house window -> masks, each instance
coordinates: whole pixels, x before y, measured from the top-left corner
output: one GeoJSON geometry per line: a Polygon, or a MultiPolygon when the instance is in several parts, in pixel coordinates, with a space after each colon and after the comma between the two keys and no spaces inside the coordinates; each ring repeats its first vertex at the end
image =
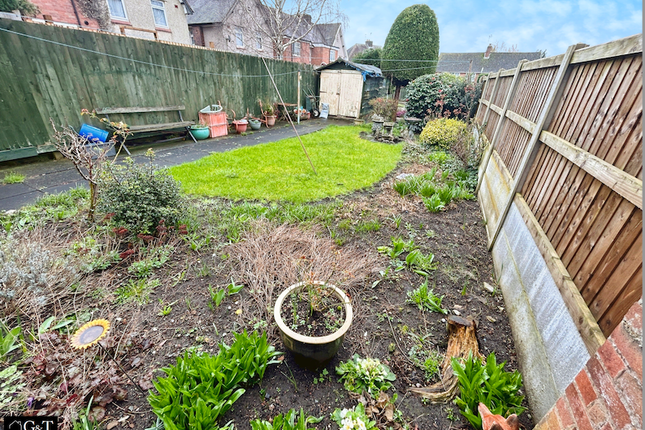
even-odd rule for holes
{"type": "Polygon", "coordinates": [[[155,23],[156,26],[164,27],[168,27],[165,11],[164,2],[156,0],[151,0],[151,4],[155,23]]]}
{"type": "Polygon", "coordinates": [[[256,49],[258,50],[262,50],[263,48],[262,40],[262,36],[260,32],[257,32],[256,35],[256,49]]]}
{"type": "Polygon", "coordinates": [[[122,0],[107,0],[109,12],[111,17],[114,18],[127,20],[127,17],[124,5],[122,0]]]}
{"type": "Polygon", "coordinates": [[[301,54],[301,46],[300,42],[296,42],[292,45],[293,47],[293,56],[298,56],[298,58],[301,54]]]}
{"type": "Polygon", "coordinates": [[[242,29],[238,27],[236,27],[235,30],[235,42],[237,47],[244,47],[244,39],[242,29]]]}
{"type": "Polygon", "coordinates": [[[331,62],[335,61],[335,56],[336,54],[334,50],[330,50],[329,59],[330,63],[331,62]]]}

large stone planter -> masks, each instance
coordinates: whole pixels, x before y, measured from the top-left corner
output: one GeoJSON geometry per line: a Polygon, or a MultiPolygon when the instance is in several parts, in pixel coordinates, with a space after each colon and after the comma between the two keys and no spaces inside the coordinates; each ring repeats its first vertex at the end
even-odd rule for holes
{"type": "Polygon", "coordinates": [[[353,316],[352,306],[348,297],[344,292],[335,286],[318,281],[311,282],[301,282],[291,286],[282,292],[279,296],[275,304],[274,311],[274,318],[280,331],[282,340],[285,346],[294,356],[296,362],[299,366],[310,369],[316,369],[321,367],[328,363],[338,351],[344,339],[345,334],[351,325],[353,316]],[[330,335],[319,337],[305,336],[297,333],[287,326],[280,315],[283,302],[291,293],[296,292],[311,284],[318,285],[324,285],[328,288],[333,289],[334,295],[344,304],[345,310],[345,320],[340,329],[330,335]]]}

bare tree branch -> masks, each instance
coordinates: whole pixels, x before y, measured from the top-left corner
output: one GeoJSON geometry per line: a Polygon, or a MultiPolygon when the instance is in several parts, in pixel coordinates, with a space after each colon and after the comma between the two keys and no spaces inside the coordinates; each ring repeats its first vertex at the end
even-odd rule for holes
{"type": "Polygon", "coordinates": [[[316,25],[335,22],[346,22],[346,18],[341,11],[337,0],[241,0],[251,27],[270,40],[277,58],[282,58],[284,52],[291,44],[307,39],[316,25]]]}

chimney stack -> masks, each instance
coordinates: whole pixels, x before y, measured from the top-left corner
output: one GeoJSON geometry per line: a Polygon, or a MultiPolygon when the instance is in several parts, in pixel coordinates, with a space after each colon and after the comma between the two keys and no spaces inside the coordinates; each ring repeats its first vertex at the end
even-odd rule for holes
{"type": "Polygon", "coordinates": [[[493,51],[493,46],[490,44],[489,44],[484,55],[484,59],[489,59],[490,57],[490,55],[493,51]]]}
{"type": "Polygon", "coordinates": [[[366,40],[365,44],[368,48],[372,48],[373,46],[373,42],[370,40],[366,40]]]}

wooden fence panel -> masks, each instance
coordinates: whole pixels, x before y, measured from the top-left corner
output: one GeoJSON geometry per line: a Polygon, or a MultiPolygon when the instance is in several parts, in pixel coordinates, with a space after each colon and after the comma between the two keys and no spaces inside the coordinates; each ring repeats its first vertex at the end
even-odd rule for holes
{"type": "MultiPolygon", "coordinates": [[[[545,59],[523,64],[516,91],[506,114],[506,118],[495,145],[496,159],[512,176],[511,181],[521,181],[518,189],[566,270],[565,278],[572,279],[605,335],[609,335],[631,305],[641,296],[642,264],[641,236],[642,222],[642,42],[639,35],[592,48],[578,48],[568,68],[551,116],[547,118],[544,130],[537,130],[536,124],[545,107],[547,95],[553,87],[561,58],[545,59]],[[520,177],[520,163],[529,149],[527,145],[537,132],[539,136],[537,153],[525,176],[520,177]]],[[[490,115],[485,134],[490,138],[492,121],[496,127],[510,83],[508,70],[500,78],[499,91],[490,104],[490,115]]],[[[491,80],[486,83],[485,94],[492,84],[491,80]]]]}
{"type": "MultiPolygon", "coordinates": [[[[14,21],[1,20],[0,28],[0,97],[3,101],[0,107],[0,160],[19,158],[53,150],[53,146],[45,144],[51,137],[50,117],[56,124],[71,125],[77,129],[86,119],[81,118],[80,110],[107,107],[139,107],[185,105],[184,119],[197,120],[199,108],[219,101],[227,108],[235,111],[237,118],[244,116],[248,108],[253,115],[260,115],[258,99],[278,100],[261,58],[183,45],[170,44],[110,34],[14,21]]],[[[267,64],[286,103],[295,103],[297,99],[297,71],[302,73],[302,102],[306,91],[316,91],[317,79],[311,65],[266,59],[267,64]]],[[[153,122],[174,122],[178,120],[176,112],[157,112],[123,116],[115,115],[113,120],[123,120],[132,126],[153,122]]]]}

